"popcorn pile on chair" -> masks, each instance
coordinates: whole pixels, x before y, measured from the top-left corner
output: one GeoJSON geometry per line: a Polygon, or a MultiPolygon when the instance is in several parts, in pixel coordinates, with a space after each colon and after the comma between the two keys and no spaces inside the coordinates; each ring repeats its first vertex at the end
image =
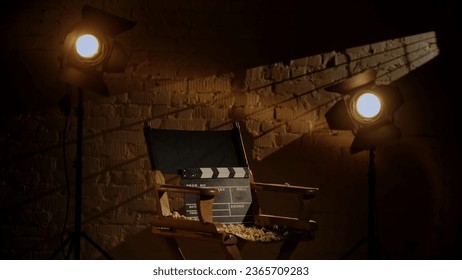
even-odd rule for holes
{"type": "MultiPolygon", "coordinates": [[[[275,225],[273,229],[267,229],[263,227],[258,227],[254,225],[248,226],[243,225],[245,224],[223,224],[224,229],[227,233],[235,235],[246,240],[254,241],[259,242],[275,242],[284,239],[287,234],[285,231],[280,229],[275,225]]],[[[175,211],[170,216],[176,219],[183,219],[198,220],[198,218],[192,217],[187,217],[175,211]]]]}

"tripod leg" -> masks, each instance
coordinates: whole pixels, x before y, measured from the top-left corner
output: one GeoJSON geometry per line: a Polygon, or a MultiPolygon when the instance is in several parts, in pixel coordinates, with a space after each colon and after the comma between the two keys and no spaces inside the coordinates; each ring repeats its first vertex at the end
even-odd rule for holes
{"type": "Polygon", "coordinates": [[[348,251],[343,255],[340,259],[344,260],[348,258],[351,254],[359,248],[363,243],[368,241],[368,237],[363,237],[348,251]]]}
{"type": "Polygon", "coordinates": [[[372,243],[374,243],[370,245],[373,246],[373,250],[374,254],[372,257],[374,259],[391,259],[390,256],[383,247],[377,237],[376,236],[372,243]]]}
{"type": "Polygon", "coordinates": [[[385,258],[386,259],[390,260],[391,259],[389,254],[388,253],[383,247],[383,245],[382,247],[380,243],[379,246],[379,250],[381,253],[385,258]]]}
{"type": "Polygon", "coordinates": [[[65,257],[65,259],[69,260],[72,253],[73,251],[74,253],[75,247],[75,243],[73,242],[71,242],[70,246],[67,253],[65,257]]]}
{"type": "Polygon", "coordinates": [[[113,260],[112,256],[111,256],[100,246],[93,240],[84,232],[82,232],[81,235],[86,240],[95,248],[107,259],[109,260],[113,260]]]}
{"type": "MultiPolygon", "coordinates": [[[[60,252],[62,252],[67,244],[72,241],[73,237],[73,234],[72,234],[59,246],[49,258],[51,260],[56,258],[60,252]]],[[[67,260],[67,253],[65,257],[67,260]]]]}

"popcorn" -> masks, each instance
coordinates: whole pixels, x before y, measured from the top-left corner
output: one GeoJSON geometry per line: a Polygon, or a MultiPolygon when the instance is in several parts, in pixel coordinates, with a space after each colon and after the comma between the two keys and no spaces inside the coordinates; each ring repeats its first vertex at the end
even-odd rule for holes
{"type": "MultiPolygon", "coordinates": [[[[258,242],[273,242],[282,240],[288,232],[284,232],[276,225],[273,226],[273,229],[267,229],[264,227],[258,227],[254,225],[245,226],[244,224],[223,224],[226,233],[232,234],[247,240],[258,242]]],[[[181,215],[175,211],[170,216],[176,219],[181,219],[198,220],[198,218],[188,217],[181,215]]]]}
{"type": "Polygon", "coordinates": [[[254,225],[250,226],[246,226],[242,224],[225,224],[224,227],[226,232],[240,237],[244,239],[259,242],[270,242],[279,241],[284,238],[283,234],[273,231],[267,229],[263,227],[258,227],[254,225]]]}

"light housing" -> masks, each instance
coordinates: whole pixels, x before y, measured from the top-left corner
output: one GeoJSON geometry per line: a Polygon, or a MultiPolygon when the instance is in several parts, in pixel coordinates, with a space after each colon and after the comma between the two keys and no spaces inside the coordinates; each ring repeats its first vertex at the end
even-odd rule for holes
{"type": "Polygon", "coordinates": [[[86,5],[82,9],[82,21],[74,25],[66,37],[63,46],[63,66],[59,74],[59,79],[67,83],[93,91],[104,95],[108,95],[108,90],[102,76],[104,72],[111,73],[123,73],[129,59],[128,55],[120,44],[114,40],[115,36],[134,27],[135,22],[127,20],[100,10],[90,6],[86,5]],[[96,40],[98,44],[95,54],[91,55],[89,50],[80,49],[77,43],[82,43],[82,36],[93,36],[91,37],[86,37],[89,41],[96,40]]]}
{"type": "Polygon", "coordinates": [[[377,74],[375,70],[367,70],[330,87],[324,88],[328,91],[342,94],[343,98],[334,104],[331,108],[325,115],[329,128],[333,130],[352,130],[355,135],[352,145],[350,147],[350,153],[352,154],[381,145],[401,137],[400,129],[394,123],[394,114],[403,103],[402,95],[398,87],[387,85],[377,85],[375,82],[377,74]],[[358,102],[367,101],[360,105],[366,107],[360,107],[358,102]],[[365,113],[357,109],[366,109],[365,113]],[[380,103],[369,103],[369,101],[375,101],[380,103]],[[362,99],[365,97],[370,100],[362,99]]]}

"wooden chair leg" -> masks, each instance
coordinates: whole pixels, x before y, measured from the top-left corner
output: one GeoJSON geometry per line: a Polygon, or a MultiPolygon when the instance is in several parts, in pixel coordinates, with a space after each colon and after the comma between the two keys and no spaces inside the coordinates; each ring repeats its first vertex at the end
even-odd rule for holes
{"type": "Polygon", "coordinates": [[[226,235],[221,243],[221,246],[226,257],[226,259],[242,260],[241,254],[240,252],[243,245],[234,235],[226,235]]]}
{"type": "Polygon", "coordinates": [[[226,259],[241,260],[242,258],[239,250],[236,245],[226,245],[225,243],[224,247],[225,245],[226,252],[225,250],[226,259]]]}
{"type": "Polygon", "coordinates": [[[185,258],[182,252],[176,239],[172,237],[165,237],[165,238],[170,249],[176,259],[180,259],[184,260],[185,258]]]}

